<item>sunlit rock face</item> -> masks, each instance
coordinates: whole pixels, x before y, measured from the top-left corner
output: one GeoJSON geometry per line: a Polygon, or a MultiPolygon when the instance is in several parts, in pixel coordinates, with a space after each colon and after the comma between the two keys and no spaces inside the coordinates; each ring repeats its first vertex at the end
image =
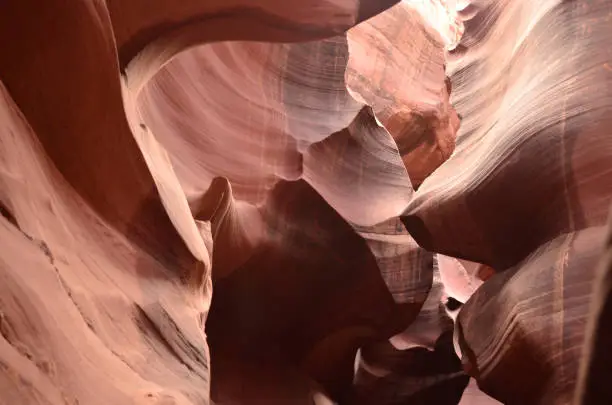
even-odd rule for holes
{"type": "MultiPolygon", "coordinates": [[[[466,16],[465,35],[446,61],[453,85],[452,103],[463,117],[454,154],[417,190],[403,218],[409,232],[426,249],[488,265],[497,271],[474,293],[458,314],[455,339],[466,370],[478,380],[480,388],[505,403],[572,403],[584,340],[596,263],[601,253],[612,189],[611,165],[612,145],[609,131],[612,103],[612,77],[609,67],[611,51],[604,43],[612,37],[612,4],[600,1],[492,2],[474,2],[466,16]],[[521,370],[529,370],[529,379],[510,377],[521,370]]],[[[591,402],[600,394],[590,393],[591,402]]]]}
{"type": "Polygon", "coordinates": [[[608,215],[612,192],[612,3],[601,0],[471,0],[345,0],[119,1],[11,0],[0,6],[0,332],[0,404],[356,404],[555,404],[604,404],[610,402],[610,267],[608,215]]]}

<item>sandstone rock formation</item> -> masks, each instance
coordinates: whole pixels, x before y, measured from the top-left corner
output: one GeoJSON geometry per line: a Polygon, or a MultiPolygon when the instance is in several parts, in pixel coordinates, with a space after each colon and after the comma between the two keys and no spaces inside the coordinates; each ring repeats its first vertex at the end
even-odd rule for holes
{"type": "Polygon", "coordinates": [[[612,400],[611,316],[609,209],[612,199],[612,4],[606,0],[311,0],[295,1],[7,0],[0,7],[0,404],[225,404],[229,405],[384,404],[606,404],[612,400]]]}

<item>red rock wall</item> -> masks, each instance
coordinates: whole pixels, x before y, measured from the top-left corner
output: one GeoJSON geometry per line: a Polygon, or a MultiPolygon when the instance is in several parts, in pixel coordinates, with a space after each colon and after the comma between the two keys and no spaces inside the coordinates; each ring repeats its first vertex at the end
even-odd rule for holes
{"type": "Polygon", "coordinates": [[[605,341],[609,333],[607,255],[601,260],[612,193],[612,143],[609,133],[612,105],[612,4],[601,0],[499,0],[399,2],[366,0],[248,1],[122,1],[8,0],[0,9],[0,404],[441,404],[497,403],[490,396],[506,404],[606,404],[610,366],[605,341]]]}

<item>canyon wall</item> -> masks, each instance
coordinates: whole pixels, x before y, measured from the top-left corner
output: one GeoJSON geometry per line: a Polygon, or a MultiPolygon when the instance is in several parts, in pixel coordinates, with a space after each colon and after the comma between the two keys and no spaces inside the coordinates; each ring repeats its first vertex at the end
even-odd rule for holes
{"type": "Polygon", "coordinates": [[[378,0],[228,1],[7,0],[0,9],[0,404],[336,404],[602,404],[610,398],[610,266],[608,217],[612,191],[612,2],[601,0],[474,0],[382,1],[378,0]]]}

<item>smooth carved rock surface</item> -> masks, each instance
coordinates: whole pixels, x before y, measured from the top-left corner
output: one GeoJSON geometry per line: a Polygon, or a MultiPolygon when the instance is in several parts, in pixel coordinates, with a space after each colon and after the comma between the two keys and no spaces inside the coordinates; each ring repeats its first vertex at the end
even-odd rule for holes
{"type": "Polygon", "coordinates": [[[612,216],[609,222],[604,253],[601,258],[595,276],[596,278],[591,311],[585,335],[586,342],[582,350],[583,358],[579,372],[577,388],[575,394],[575,403],[582,405],[599,403],[612,400],[612,392],[609,382],[612,375],[612,354],[608,344],[612,331],[610,326],[612,305],[612,216]]]}
{"type": "Polygon", "coordinates": [[[433,176],[429,177],[411,201],[405,213],[409,230],[425,248],[487,264],[498,270],[513,266],[542,244],[563,233],[572,232],[605,223],[612,187],[609,162],[612,151],[612,138],[608,137],[612,92],[609,47],[602,44],[612,33],[610,2],[605,1],[537,2],[514,0],[502,2],[476,2],[477,14],[466,22],[465,35],[448,63],[453,83],[453,103],[463,118],[455,153],[433,176]],[[526,14],[535,16],[529,20],[523,19],[526,14]]]}
{"type": "Polygon", "coordinates": [[[409,231],[424,248],[487,264],[500,273],[487,280],[459,312],[455,341],[466,370],[475,377],[483,390],[507,404],[520,403],[570,404],[573,400],[593,285],[595,266],[600,255],[612,190],[611,165],[612,145],[608,130],[612,98],[612,76],[609,47],[602,44],[612,36],[612,4],[603,1],[545,2],[475,2],[461,42],[447,61],[453,84],[452,102],[463,118],[454,155],[420,186],[403,217],[409,231]],[[530,379],[516,379],[509,375],[529,369],[530,379]],[[539,17],[526,22],[523,17],[526,13],[539,17]]]}
{"type": "Polygon", "coordinates": [[[0,382],[0,404],[450,404],[597,404],[610,402],[610,262],[606,221],[612,199],[612,3],[604,0],[418,0],[194,1],[10,0],[0,5],[0,382]]]}

